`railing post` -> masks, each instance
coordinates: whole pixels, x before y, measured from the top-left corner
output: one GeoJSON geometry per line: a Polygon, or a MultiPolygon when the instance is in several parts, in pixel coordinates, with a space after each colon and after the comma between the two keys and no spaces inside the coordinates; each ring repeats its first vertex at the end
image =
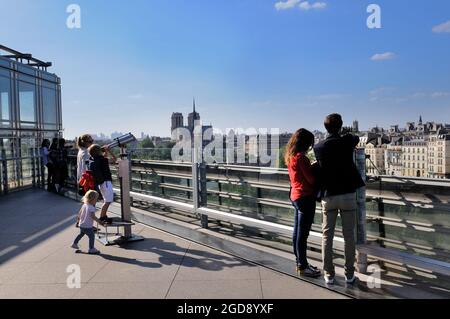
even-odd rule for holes
{"type": "MultiPolygon", "coordinates": [[[[44,189],[45,189],[45,185],[46,181],[45,175],[46,169],[43,163],[43,159],[41,156],[40,149],[38,149],[38,156],[39,176],[39,183],[41,188],[44,189]]],[[[76,191],[75,193],[77,193],[76,191]]],[[[48,172],[47,173],[48,175],[48,172]]]]}
{"type": "Polygon", "coordinates": [[[199,214],[198,209],[202,207],[206,206],[207,200],[207,191],[206,170],[206,166],[204,162],[203,155],[203,134],[202,127],[199,121],[196,121],[194,129],[193,153],[192,162],[192,175],[193,199],[194,213],[200,217],[201,223],[202,228],[208,228],[208,215],[199,214]]]}
{"type": "Polygon", "coordinates": [[[35,148],[31,148],[30,150],[31,156],[31,161],[32,179],[32,185],[34,189],[36,186],[36,155],[35,148]]]}
{"type": "Polygon", "coordinates": [[[382,198],[381,197],[377,199],[378,209],[379,215],[378,224],[379,228],[380,244],[381,247],[385,247],[385,243],[384,240],[386,237],[386,231],[383,217],[385,217],[385,206],[382,198]]]}
{"type": "MultiPolygon", "coordinates": [[[[357,214],[356,241],[357,245],[362,245],[366,244],[367,238],[366,227],[367,223],[366,218],[366,187],[362,187],[357,190],[357,214]]],[[[365,166],[366,160],[365,149],[356,149],[356,164],[359,172],[364,181],[366,180],[365,166]]],[[[358,251],[357,254],[357,268],[360,273],[366,273],[368,265],[367,254],[362,253],[358,251]]]]}
{"type": "Polygon", "coordinates": [[[3,193],[4,195],[8,194],[9,189],[8,180],[8,169],[6,157],[6,151],[2,149],[1,154],[2,172],[3,181],[2,179],[3,188],[3,193]]]}
{"type": "MultiPolygon", "coordinates": [[[[199,206],[202,207],[206,207],[207,203],[207,187],[206,170],[206,166],[204,162],[202,162],[199,166],[199,176],[200,180],[199,187],[199,197],[200,195],[199,202],[199,206]]],[[[206,215],[201,215],[201,224],[203,228],[208,228],[208,216],[206,215]]]]}

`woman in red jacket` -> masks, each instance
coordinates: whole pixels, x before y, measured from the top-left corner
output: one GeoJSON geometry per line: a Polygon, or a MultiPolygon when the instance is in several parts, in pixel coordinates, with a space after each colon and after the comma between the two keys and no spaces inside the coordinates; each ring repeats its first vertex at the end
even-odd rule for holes
{"type": "Polygon", "coordinates": [[[288,168],[291,186],[290,198],[295,210],[295,221],[293,239],[293,246],[297,264],[297,272],[304,276],[311,277],[317,277],[321,274],[319,270],[308,263],[307,256],[307,240],[314,220],[316,205],[316,180],[310,160],[306,155],[314,144],[314,135],[306,129],[299,129],[293,135],[288,143],[285,156],[285,162],[288,168]]]}

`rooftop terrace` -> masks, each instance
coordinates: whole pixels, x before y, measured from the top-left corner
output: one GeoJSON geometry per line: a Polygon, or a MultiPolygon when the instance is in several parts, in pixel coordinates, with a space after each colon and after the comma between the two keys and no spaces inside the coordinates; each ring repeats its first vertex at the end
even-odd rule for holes
{"type": "MultiPolygon", "coordinates": [[[[96,244],[102,253],[98,256],[77,254],[69,246],[78,232],[74,226],[76,213],[80,205],[75,201],[39,190],[31,190],[12,194],[0,199],[0,217],[2,221],[0,228],[0,299],[15,298],[109,298],[117,299],[132,298],[174,298],[178,299],[205,298],[248,298],[253,299],[270,298],[347,298],[341,294],[269,269],[194,242],[140,224],[134,227],[134,232],[144,236],[146,240],[121,247],[114,246],[104,247],[96,244]],[[81,266],[81,289],[69,289],[66,283],[70,274],[66,271],[68,266],[73,264],[81,266]]],[[[83,239],[81,248],[86,250],[87,240],[83,239]]]]}

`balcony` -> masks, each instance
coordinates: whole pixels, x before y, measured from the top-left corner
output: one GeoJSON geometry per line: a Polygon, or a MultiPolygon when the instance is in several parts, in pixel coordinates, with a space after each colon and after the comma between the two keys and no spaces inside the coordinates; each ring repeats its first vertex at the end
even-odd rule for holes
{"type": "MultiPolygon", "coordinates": [[[[132,161],[132,215],[137,225],[133,230],[146,238],[144,242],[122,247],[101,247],[102,256],[87,259],[82,255],[74,255],[66,245],[74,237],[73,221],[79,204],[71,199],[79,199],[69,183],[65,198],[38,190],[43,184],[38,156],[32,157],[28,170],[28,185],[35,188],[22,192],[16,192],[3,180],[2,192],[13,193],[0,198],[1,213],[5,222],[2,238],[0,275],[9,278],[0,283],[9,289],[18,278],[14,264],[32,262],[33,267],[23,271],[31,277],[42,278],[41,284],[49,287],[47,298],[54,291],[68,297],[77,297],[77,293],[65,292],[61,265],[82,263],[89,273],[85,289],[95,297],[102,291],[108,291],[112,298],[135,297],[216,298],[267,298],[276,297],[264,291],[280,291],[279,287],[287,287],[285,298],[450,298],[449,237],[450,182],[445,180],[383,176],[370,179],[359,218],[358,236],[359,242],[358,253],[360,263],[367,259],[366,265],[359,264],[365,274],[359,274],[360,282],[357,287],[346,287],[343,282],[342,255],[343,251],[341,234],[338,228],[335,243],[335,261],[338,267],[338,283],[332,288],[325,286],[322,279],[312,280],[299,279],[293,270],[293,262],[290,244],[292,229],[292,210],[288,198],[288,175],[286,170],[219,164],[201,166],[196,179],[192,164],[146,159],[152,157],[136,151],[132,161]],[[153,279],[160,283],[154,295],[146,288],[153,279]],[[261,283],[261,294],[252,288],[259,279],[261,283]],[[186,281],[194,280],[196,289],[188,289],[186,281]],[[371,286],[378,275],[380,286],[371,286]],[[214,281],[214,285],[206,284],[207,279],[214,281]],[[275,286],[264,286],[267,281],[275,286]],[[59,273],[56,279],[50,274],[59,273]],[[8,228],[14,236],[9,236],[8,228]]],[[[309,255],[314,264],[320,267],[321,217],[319,206],[309,244],[309,255]]],[[[26,291],[25,296],[40,296],[41,292],[32,292],[23,281],[16,291],[8,290],[8,296],[26,291]]],[[[111,214],[120,214],[120,205],[119,200],[111,209],[111,214]]],[[[5,159],[0,161],[4,167],[16,159],[5,159]]],[[[115,175],[116,193],[120,193],[115,175]]],[[[73,162],[69,170],[74,173],[73,162]]]]}

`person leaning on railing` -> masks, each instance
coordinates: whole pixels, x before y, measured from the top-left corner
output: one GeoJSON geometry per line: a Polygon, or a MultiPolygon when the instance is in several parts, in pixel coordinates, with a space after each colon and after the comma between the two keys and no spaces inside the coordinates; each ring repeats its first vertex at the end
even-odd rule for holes
{"type": "Polygon", "coordinates": [[[360,175],[354,162],[354,151],[359,142],[359,137],[351,134],[340,135],[343,123],[341,115],[337,114],[332,114],[326,117],[324,124],[329,136],[314,147],[315,156],[319,164],[323,197],[322,200],[323,222],[322,228],[323,232],[322,246],[322,250],[324,273],[324,277],[327,284],[334,284],[335,271],[333,261],[333,244],[336,222],[339,213],[342,221],[342,230],[345,243],[344,254],[345,252],[345,274],[347,283],[352,284],[356,281],[355,272],[355,217],[357,204],[356,201],[356,190],[365,184],[360,175]]]}

